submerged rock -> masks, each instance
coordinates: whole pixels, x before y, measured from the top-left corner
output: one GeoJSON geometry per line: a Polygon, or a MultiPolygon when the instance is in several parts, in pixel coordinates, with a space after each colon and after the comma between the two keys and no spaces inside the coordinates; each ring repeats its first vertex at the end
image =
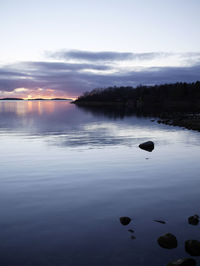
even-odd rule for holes
{"type": "Polygon", "coordinates": [[[166,222],[161,220],[152,220],[155,222],[163,224],[166,224],[166,222]]]}
{"type": "Polygon", "coordinates": [[[192,225],[197,225],[199,222],[199,216],[195,214],[195,215],[189,217],[188,219],[188,223],[192,225]]]}
{"type": "Polygon", "coordinates": [[[167,266],[196,266],[196,261],[194,259],[190,258],[182,258],[184,259],[179,259],[175,261],[168,263],[167,266]]]}
{"type": "Polygon", "coordinates": [[[120,217],[120,223],[125,226],[129,224],[131,222],[131,218],[127,217],[120,217]]]}
{"type": "Polygon", "coordinates": [[[200,256],[200,242],[196,240],[187,240],[185,243],[185,248],[186,252],[190,254],[192,256],[200,256]]]}
{"type": "Polygon", "coordinates": [[[131,233],[134,233],[134,230],[132,229],[127,230],[131,233]]]}
{"type": "Polygon", "coordinates": [[[154,148],[154,142],[150,141],[146,141],[148,142],[141,143],[139,146],[140,148],[147,151],[152,152],[154,148]]]}
{"type": "Polygon", "coordinates": [[[177,241],[176,237],[172,234],[170,233],[168,233],[164,235],[159,237],[157,241],[160,246],[167,249],[171,249],[176,248],[178,244],[177,241]]]}

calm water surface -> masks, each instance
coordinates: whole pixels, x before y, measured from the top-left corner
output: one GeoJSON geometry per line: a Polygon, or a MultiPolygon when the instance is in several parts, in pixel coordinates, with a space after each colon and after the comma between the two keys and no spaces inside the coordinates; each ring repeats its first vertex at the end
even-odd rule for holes
{"type": "Polygon", "coordinates": [[[175,259],[189,256],[184,249],[184,241],[188,239],[200,239],[200,227],[187,224],[187,217],[196,213],[200,215],[200,166],[199,162],[200,152],[200,133],[164,125],[159,125],[148,118],[139,118],[135,116],[121,117],[91,112],[79,108],[65,101],[18,101],[7,102],[0,102],[0,260],[0,266],[65,266],[100,265],[108,266],[113,265],[126,266],[133,265],[138,266],[143,265],[162,266],[175,259]],[[169,232],[176,234],[178,241],[178,247],[173,250],[165,250],[158,246],[157,241],[158,236],[169,232]],[[155,143],[155,148],[152,154],[138,148],[139,143],[152,139],[155,143]],[[132,217],[132,222],[127,226],[120,225],[119,219],[122,215],[132,217]],[[167,221],[165,225],[153,222],[154,218],[167,221]],[[136,239],[131,239],[131,234],[127,229],[134,229],[136,239]]]}

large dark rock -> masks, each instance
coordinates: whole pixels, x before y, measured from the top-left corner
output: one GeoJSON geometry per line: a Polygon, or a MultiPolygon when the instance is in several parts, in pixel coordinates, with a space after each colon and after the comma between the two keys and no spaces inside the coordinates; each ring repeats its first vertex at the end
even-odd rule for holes
{"type": "Polygon", "coordinates": [[[192,256],[200,256],[200,242],[196,240],[187,240],[185,243],[185,248],[186,252],[190,254],[192,256]]]}
{"type": "Polygon", "coordinates": [[[167,249],[171,249],[176,248],[178,244],[177,241],[176,237],[172,234],[170,233],[168,233],[164,235],[159,237],[157,241],[160,246],[167,249]]]}
{"type": "Polygon", "coordinates": [[[120,217],[120,223],[125,226],[129,224],[131,222],[131,218],[127,217],[120,217]]]}
{"type": "Polygon", "coordinates": [[[175,261],[168,263],[167,266],[196,266],[196,261],[194,259],[190,258],[182,258],[184,259],[179,259],[175,261]]]}
{"type": "Polygon", "coordinates": [[[198,225],[199,221],[199,217],[196,213],[195,215],[189,217],[188,219],[188,223],[192,225],[198,225]]]}
{"type": "Polygon", "coordinates": [[[141,143],[139,146],[140,148],[147,151],[152,152],[154,148],[154,142],[150,141],[146,141],[148,142],[141,143]]]}

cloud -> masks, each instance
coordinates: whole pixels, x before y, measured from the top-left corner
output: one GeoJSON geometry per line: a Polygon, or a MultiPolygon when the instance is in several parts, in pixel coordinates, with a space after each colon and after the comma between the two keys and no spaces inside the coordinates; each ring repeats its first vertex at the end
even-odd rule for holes
{"type": "Polygon", "coordinates": [[[152,52],[146,53],[137,53],[117,52],[108,51],[102,52],[81,51],[79,50],[72,50],[68,51],[62,50],[61,51],[53,52],[47,52],[46,55],[55,59],[62,59],[66,60],[71,59],[80,61],[84,61],[89,62],[87,61],[96,62],[100,62],[104,61],[108,62],[119,61],[132,60],[136,59],[141,60],[151,60],[157,57],[165,56],[168,54],[164,53],[156,53],[152,52]]]}
{"type": "MultiPolygon", "coordinates": [[[[69,54],[75,58],[79,58],[80,62],[39,61],[35,62],[33,61],[17,63],[3,66],[0,69],[0,97],[4,96],[8,93],[19,93],[15,88],[26,88],[29,90],[21,92],[26,97],[30,93],[34,95],[40,92],[38,88],[43,89],[48,95],[52,92],[53,96],[59,95],[71,97],[76,97],[85,91],[97,88],[111,86],[136,86],[140,84],[149,85],[165,83],[184,82],[194,82],[200,79],[200,59],[198,60],[200,53],[188,53],[181,56],[185,60],[191,58],[190,64],[188,63],[182,66],[161,66],[141,67],[137,68],[125,63],[121,64],[114,60],[119,60],[119,58],[131,58],[132,53],[102,52],[97,53],[91,52],[84,53],[80,51],[75,54],[69,54]],[[81,62],[80,54],[84,58],[89,58],[91,62],[81,62]],[[100,61],[100,59],[111,60],[115,61],[107,63],[100,61]]],[[[145,54],[138,54],[137,57],[142,58],[148,58],[155,56],[159,57],[158,53],[148,53],[148,55],[144,53],[145,54]]]]}
{"type": "Polygon", "coordinates": [[[30,69],[36,69],[36,70],[40,69],[44,71],[46,70],[49,71],[70,71],[89,70],[109,70],[110,68],[109,66],[105,65],[94,64],[82,63],[72,63],[54,62],[26,62],[22,64],[20,64],[20,66],[27,67],[30,69]]]}

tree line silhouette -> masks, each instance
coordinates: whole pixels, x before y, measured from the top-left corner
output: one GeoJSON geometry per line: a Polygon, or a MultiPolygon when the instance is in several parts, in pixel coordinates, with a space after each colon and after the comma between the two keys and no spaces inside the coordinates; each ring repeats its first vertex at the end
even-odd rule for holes
{"type": "Polygon", "coordinates": [[[139,110],[152,110],[175,111],[191,111],[196,112],[200,111],[200,81],[191,83],[179,82],[172,84],[166,84],[150,86],[145,86],[141,85],[134,88],[134,87],[127,86],[102,88],[95,89],[89,92],[86,92],[77,99],[74,103],[79,105],[98,106],[121,106],[132,109],[139,110]]]}

